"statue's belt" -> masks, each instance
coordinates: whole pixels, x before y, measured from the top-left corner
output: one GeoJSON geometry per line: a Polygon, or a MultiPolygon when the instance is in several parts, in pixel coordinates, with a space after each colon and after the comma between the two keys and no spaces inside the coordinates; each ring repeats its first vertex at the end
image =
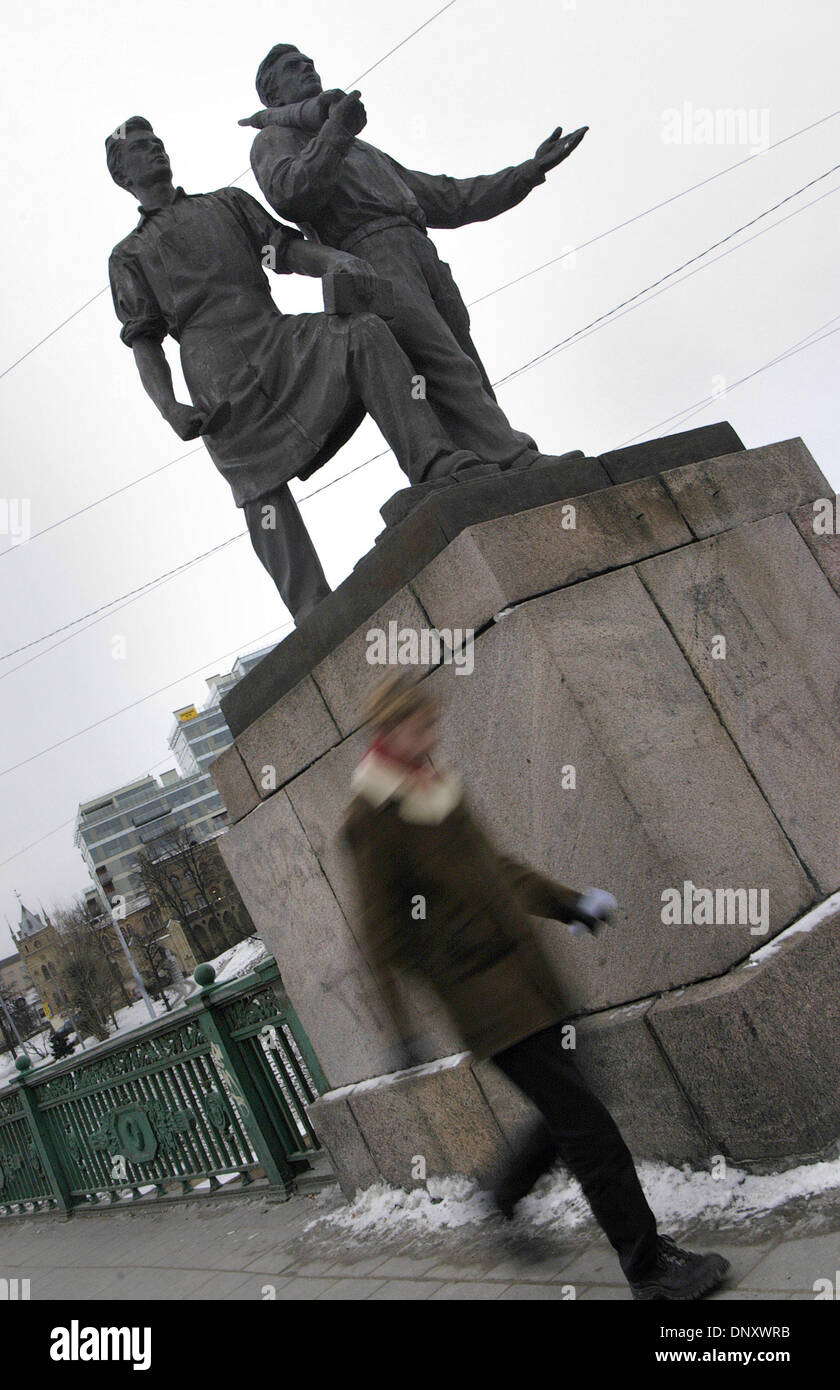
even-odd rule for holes
{"type": "Polygon", "coordinates": [[[356,229],[346,238],[341,243],[339,249],[349,253],[359,242],[376,233],[398,226],[407,226],[426,236],[425,226],[404,215],[396,214],[371,221],[356,229]]]}

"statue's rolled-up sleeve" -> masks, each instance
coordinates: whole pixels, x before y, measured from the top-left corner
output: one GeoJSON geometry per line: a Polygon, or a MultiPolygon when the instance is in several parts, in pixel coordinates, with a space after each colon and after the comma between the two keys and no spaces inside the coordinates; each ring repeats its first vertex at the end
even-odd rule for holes
{"type": "Polygon", "coordinates": [[[288,131],[281,127],[268,127],[259,133],[252,144],[251,165],[261,191],[268,202],[280,215],[302,223],[310,222],[329,202],[343,160],[354,137],[328,121],[301,151],[288,131]]]}
{"type": "Polygon", "coordinates": [[[230,188],[224,191],[229,197],[231,208],[242,224],[257,254],[263,259],[268,244],[273,239],[274,255],[270,266],[276,273],[283,274],[293,273],[287,262],[286,255],[291,242],[304,239],[298,230],[281,224],[254,198],[242,189],[230,188]]]}
{"type": "Polygon", "coordinates": [[[166,319],[139,266],[133,257],[121,255],[114,252],[109,260],[109,273],[112,296],[116,314],[123,326],[120,335],[123,342],[131,348],[138,339],[145,338],[160,343],[169,331],[166,319]]]}
{"type": "Polygon", "coordinates": [[[462,178],[433,174],[407,169],[392,160],[395,169],[413,193],[423,212],[430,227],[451,228],[495,217],[520,203],[536,185],[545,181],[545,176],[533,159],[516,166],[511,166],[493,174],[462,178]]]}

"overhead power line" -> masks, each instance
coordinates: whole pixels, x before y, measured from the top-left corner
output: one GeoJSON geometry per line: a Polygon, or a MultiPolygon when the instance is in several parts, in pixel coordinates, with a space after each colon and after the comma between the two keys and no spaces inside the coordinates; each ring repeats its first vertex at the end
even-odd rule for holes
{"type": "Polygon", "coordinates": [[[651,425],[622,441],[616,448],[624,448],[667,425],[685,421],[709,406],[728,397],[731,392],[773,367],[840,332],[840,315],[836,315],[757,368],[728,384],[722,392],[713,392],[651,425]]]}
{"type": "MultiPolygon", "coordinates": [[[[207,666],[223,660],[227,657],[243,649],[241,645],[201,663],[198,667],[173,679],[155,690],[104,716],[85,727],[63,738],[34,754],[0,771],[0,778],[25,766],[50,752],[54,751],[81,736],[103,725],[113,719],[139,706],[204,670],[207,666]]],[[[268,637],[288,630],[295,625],[291,622],[273,628],[243,644],[247,647],[254,646],[268,637]]]]}
{"type": "Polygon", "coordinates": [[[540,264],[470,301],[468,307],[473,307],[525,280],[545,269],[595,244],[616,232],[630,226],[735,170],[835,118],[840,114],[839,109],[762,148],[707,177],[630,217],[608,229],[540,264]]]}
{"type": "MultiPolygon", "coordinates": [[[[245,530],[173,568],[116,598],[95,608],[51,631],[18,647],[0,655],[0,660],[6,660],[65,632],[98,615],[109,616],[149,590],[184,572],[199,562],[219,552],[249,533],[245,530]]],[[[29,663],[23,662],[5,675],[11,674],[29,663]]],[[[52,647],[47,650],[52,651],[56,647],[52,647]]],[[[0,676],[1,681],[6,676],[0,676]]]]}
{"type": "MultiPolygon", "coordinates": [[[[673,278],[682,271],[704,259],[715,250],[729,242],[800,195],[840,170],[840,164],[836,164],[725,236],[665,274],[593,320],[583,328],[574,332],[493,383],[494,387],[505,384],[554,354],[577,338],[593,329],[604,321],[618,315],[620,311],[673,278]]],[[[832,189],[830,194],[838,190],[832,189]]]]}

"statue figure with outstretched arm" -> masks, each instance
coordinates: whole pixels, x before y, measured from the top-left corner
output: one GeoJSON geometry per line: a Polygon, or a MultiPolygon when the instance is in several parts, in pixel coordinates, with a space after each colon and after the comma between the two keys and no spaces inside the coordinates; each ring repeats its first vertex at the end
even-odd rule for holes
{"type": "Polygon", "coordinates": [[[107,163],[114,181],[140,201],[140,223],[110,254],[110,281],[123,341],[132,349],[143,386],[166,420],[183,441],[202,436],[211,458],[231,487],[236,505],[243,508],[253,546],[297,622],[331,590],[287,484],[291,478],[305,478],[329,460],[370,412],[412,484],[458,481],[498,469],[481,461],[471,449],[455,449],[429,404],[413,387],[414,370],[383,319],[371,313],[285,315],[275,306],[264,269],[317,277],[338,270],[349,276],[363,303],[378,284],[371,267],[351,254],[306,241],[298,230],[280,225],[252,196],[235,187],[190,196],[174,184],[165,148],[147,120],[134,116],[106,140],[107,163]],[[177,401],[162,343],[168,334],[179,343],[181,361],[192,404],[177,401]]]}
{"type": "Polygon", "coordinates": [[[497,402],[470,334],[470,318],[448,266],[440,260],[426,227],[453,228],[494,217],[517,205],[581,144],[586,126],[566,136],[558,127],[526,162],[483,177],[455,178],[411,170],[358,137],[367,120],[359,92],[325,91],[311,59],[289,44],[277,44],[259,66],[256,85],[264,109],[239,122],[259,129],[251,149],[251,164],[262,193],[274,210],[326,245],[362,256],[394,288],[395,314],[389,327],[426,383],[429,398],[452,441],[504,469],[526,467],[543,460],[530,436],[513,429],[497,402]]]}

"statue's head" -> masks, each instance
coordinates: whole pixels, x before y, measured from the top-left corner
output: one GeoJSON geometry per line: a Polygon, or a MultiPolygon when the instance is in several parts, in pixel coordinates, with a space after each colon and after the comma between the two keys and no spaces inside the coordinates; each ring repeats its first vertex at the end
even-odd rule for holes
{"type": "Polygon", "coordinates": [[[107,165],[112,178],[121,187],[139,197],[144,189],[159,183],[171,181],[171,166],[162,142],[147,119],[134,115],[111,133],[105,142],[107,165]]]}
{"type": "Polygon", "coordinates": [[[287,44],[278,44],[273,47],[260,64],[256,78],[256,89],[264,107],[275,107],[300,101],[319,95],[323,90],[320,78],[314,67],[313,61],[294,46],[287,44]]]}

